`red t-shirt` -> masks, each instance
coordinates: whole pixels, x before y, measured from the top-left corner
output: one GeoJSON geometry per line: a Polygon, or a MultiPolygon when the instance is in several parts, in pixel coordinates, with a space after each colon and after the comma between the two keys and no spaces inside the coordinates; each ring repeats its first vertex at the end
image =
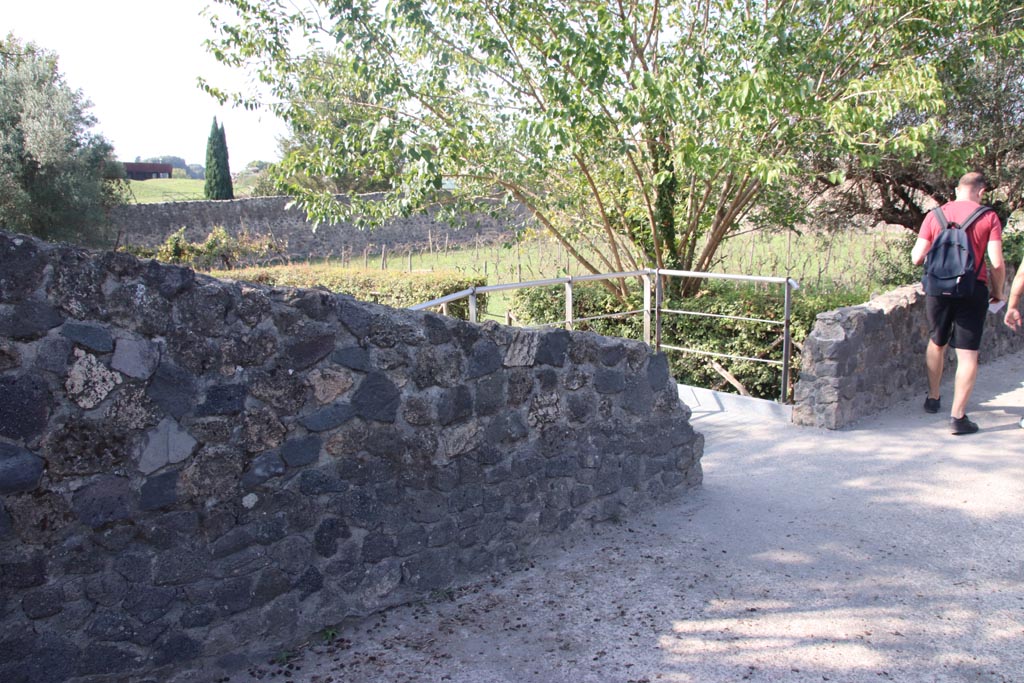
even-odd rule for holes
{"type": "MultiPolygon", "coordinates": [[[[976,264],[984,264],[987,245],[990,241],[1002,241],[1002,225],[995,211],[990,211],[975,221],[968,231],[970,240],[974,253],[976,264]]],[[[943,205],[942,209],[947,221],[961,223],[980,205],[968,200],[957,200],[943,205]]],[[[923,222],[918,236],[930,243],[935,239],[941,229],[938,222],[930,211],[923,222]]],[[[978,279],[987,284],[987,268],[979,267],[978,279]]]]}

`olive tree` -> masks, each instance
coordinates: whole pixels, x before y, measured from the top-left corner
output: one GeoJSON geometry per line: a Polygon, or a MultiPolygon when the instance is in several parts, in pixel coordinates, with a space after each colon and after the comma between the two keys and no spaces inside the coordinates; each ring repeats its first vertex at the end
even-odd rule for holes
{"type": "Polygon", "coordinates": [[[252,3],[246,0],[218,0],[226,12],[210,12],[217,34],[208,47],[221,62],[251,71],[268,93],[230,93],[206,82],[209,92],[246,107],[268,105],[315,144],[283,160],[279,178],[348,174],[387,182],[384,201],[339,204],[327,193],[294,182],[289,189],[315,220],[354,215],[368,219],[485,199],[517,202],[589,271],[620,271],[649,265],[696,270],[712,268],[719,244],[743,222],[791,225],[804,215],[805,187],[823,177],[836,183],[847,170],[877,167],[883,159],[912,159],[925,152],[938,130],[937,117],[946,110],[940,73],[951,45],[987,40],[1004,43],[1016,40],[1016,16],[995,0],[791,0],[779,3],[760,0],[352,0],[337,2],[252,3]],[[847,166],[822,167],[823,158],[843,159],[847,166]]]}
{"type": "Polygon", "coordinates": [[[111,145],[90,130],[96,121],[88,112],[90,105],[81,92],[70,89],[58,68],[57,55],[8,34],[0,43],[0,229],[30,233],[46,239],[58,239],[97,245],[109,244],[112,240],[107,214],[110,208],[125,201],[128,195],[123,166],[115,161],[111,145]]]}

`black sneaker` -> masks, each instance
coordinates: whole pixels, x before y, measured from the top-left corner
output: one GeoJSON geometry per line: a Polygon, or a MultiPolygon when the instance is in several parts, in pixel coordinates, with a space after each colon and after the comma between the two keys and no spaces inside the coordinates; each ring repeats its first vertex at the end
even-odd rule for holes
{"type": "Polygon", "coordinates": [[[925,412],[934,414],[938,412],[940,408],[941,397],[933,399],[928,397],[926,397],[924,404],[924,408],[925,412]]]}
{"type": "Polygon", "coordinates": [[[969,419],[966,414],[961,418],[950,418],[950,423],[952,434],[957,435],[971,434],[977,432],[979,429],[978,425],[969,419]]]}

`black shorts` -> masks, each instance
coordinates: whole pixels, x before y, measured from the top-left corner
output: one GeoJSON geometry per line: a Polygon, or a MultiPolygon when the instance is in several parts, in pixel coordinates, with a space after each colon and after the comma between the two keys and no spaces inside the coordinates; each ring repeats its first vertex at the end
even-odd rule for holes
{"type": "Polygon", "coordinates": [[[986,284],[977,282],[972,296],[961,298],[926,296],[926,310],[929,329],[929,339],[939,346],[950,344],[953,348],[967,350],[979,350],[988,306],[989,293],[986,284]]]}

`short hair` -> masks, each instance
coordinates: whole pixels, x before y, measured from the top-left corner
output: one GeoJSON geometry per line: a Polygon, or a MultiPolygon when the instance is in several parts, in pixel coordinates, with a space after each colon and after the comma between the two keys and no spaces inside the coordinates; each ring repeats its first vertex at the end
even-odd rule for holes
{"type": "Polygon", "coordinates": [[[963,175],[959,180],[958,187],[973,188],[980,190],[986,190],[989,186],[988,181],[984,174],[979,172],[970,172],[963,175]]]}

